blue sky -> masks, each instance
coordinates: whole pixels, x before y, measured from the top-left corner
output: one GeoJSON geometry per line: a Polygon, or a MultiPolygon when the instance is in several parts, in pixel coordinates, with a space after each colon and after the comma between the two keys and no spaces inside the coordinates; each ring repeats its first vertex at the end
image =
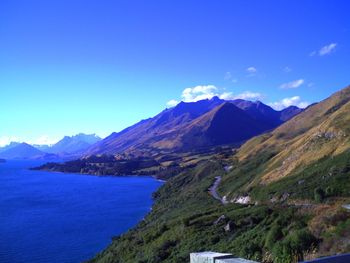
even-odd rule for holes
{"type": "Polygon", "coordinates": [[[173,105],[180,100],[191,101],[216,95],[226,98],[238,98],[259,99],[277,108],[293,103],[301,106],[321,100],[349,84],[350,34],[349,3],[345,1],[280,0],[272,1],[229,0],[225,1],[162,1],[50,0],[2,0],[0,7],[0,146],[12,139],[40,143],[57,140],[64,135],[72,135],[80,132],[93,133],[103,136],[122,129],[140,120],[155,115],[169,105],[173,105]]]}

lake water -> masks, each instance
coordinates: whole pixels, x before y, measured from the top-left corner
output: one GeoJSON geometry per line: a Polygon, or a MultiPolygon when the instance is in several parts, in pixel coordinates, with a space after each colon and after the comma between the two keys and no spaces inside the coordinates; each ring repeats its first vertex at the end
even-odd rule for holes
{"type": "Polygon", "coordinates": [[[10,161],[0,165],[0,263],[6,263],[28,262],[73,263],[80,262],[91,258],[103,249],[111,242],[111,238],[124,232],[139,222],[150,210],[152,203],[151,195],[162,183],[150,177],[101,177],[73,174],[54,173],[39,171],[33,171],[26,169],[40,164],[26,161],[10,161]]]}

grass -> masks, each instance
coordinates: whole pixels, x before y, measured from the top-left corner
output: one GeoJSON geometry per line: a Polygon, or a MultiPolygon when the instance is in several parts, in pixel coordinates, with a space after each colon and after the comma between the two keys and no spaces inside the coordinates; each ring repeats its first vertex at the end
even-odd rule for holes
{"type": "Polygon", "coordinates": [[[266,187],[255,187],[251,192],[252,198],[259,200],[268,200],[275,196],[279,198],[284,194],[288,193],[291,199],[307,199],[307,200],[320,202],[322,200],[315,200],[315,189],[317,188],[322,190],[325,194],[325,198],[340,197],[350,197],[350,152],[348,151],[330,158],[325,157],[302,169],[297,169],[294,173],[289,176],[265,186],[266,187]]]}
{"type": "Polygon", "coordinates": [[[288,248],[288,252],[283,252],[287,262],[293,262],[293,258],[303,258],[303,252],[318,241],[307,231],[306,227],[308,218],[297,214],[293,208],[287,208],[270,207],[266,205],[248,206],[236,204],[222,205],[208,194],[208,189],[215,177],[224,173],[221,163],[211,160],[172,178],[153,195],[156,199],[152,212],[135,228],[119,237],[116,237],[108,248],[91,261],[104,263],[115,262],[177,262],[188,262],[189,253],[196,251],[212,250],[220,252],[228,252],[238,256],[261,261],[271,262],[281,255],[275,244],[283,244],[283,249],[288,248]],[[306,239],[302,246],[296,246],[293,242],[306,239]],[[231,226],[229,232],[223,228],[227,225],[231,226]],[[274,235],[276,226],[279,230],[278,235],[274,235]],[[213,223],[223,216],[222,220],[215,224],[213,223]]]}

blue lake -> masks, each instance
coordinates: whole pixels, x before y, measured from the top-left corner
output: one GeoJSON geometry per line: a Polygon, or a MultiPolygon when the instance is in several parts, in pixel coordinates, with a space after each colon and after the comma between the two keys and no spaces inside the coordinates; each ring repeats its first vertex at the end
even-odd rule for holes
{"type": "Polygon", "coordinates": [[[9,262],[13,263],[24,262],[76,263],[89,259],[106,247],[111,242],[111,238],[124,232],[138,223],[150,210],[152,203],[152,194],[162,183],[150,177],[101,177],[73,174],[54,173],[28,170],[28,168],[41,164],[37,162],[21,161],[10,161],[0,165],[0,263],[9,262]]]}

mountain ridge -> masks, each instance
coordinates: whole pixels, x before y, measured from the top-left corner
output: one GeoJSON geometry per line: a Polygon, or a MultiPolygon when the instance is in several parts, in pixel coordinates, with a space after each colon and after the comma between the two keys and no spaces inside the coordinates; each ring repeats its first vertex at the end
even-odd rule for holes
{"type": "MultiPolygon", "coordinates": [[[[229,103],[235,106],[241,111],[241,115],[245,117],[246,121],[253,119],[262,127],[256,127],[251,120],[251,128],[256,128],[257,132],[253,132],[251,136],[256,135],[262,132],[275,128],[286,120],[293,117],[302,111],[300,108],[291,108],[281,111],[277,111],[259,101],[253,102],[242,100],[225,101],[216,97],[195,102],[181,102],[176,106],[170,109],[166,109],[154,117],[141,121],[125,129],[118,133],[114,133],[92,146],[84,153],[85,156],[103,154],[115,154],[125,152],[139,152],[144,153],[163,150],[186,150],[198,147],[212,146],[220,142],[212,136],[211,140],[205,137],[205,131],[200,135],[194,132],[196,123],[200,124],[199,120],[209,112],[223,104],[229,103]],[[181,140],[185,137],[185,142],[181,140]]],[[[225,143],[241,143],[244,138],[231,138],[231,140],[226,140],[225,143]]],[[[200,127],[196,127],[197,132],[200,132],[200,127]]],[[[244,121],[236,115],[237,120],[244,121]]],[[[229,123],[228,126],[235,124],[229,123]]]]}
{"type": "Polygon", "coordinates": [[[28,153],[32,153],[34,159],[40,156],[45,157],[52,159],[55,155],[57,159],[61,158],[65,159],[70,158],[78,158],[82,152],[95,143],[101,140],[101,138],[94,134],[88,134],[80,133],[73,136],[64,136],[61,140],[56,143],[52,145],[32,145],[25,143],[15,142],[11,142],[10,144],[0,148],[0,155],[3,153],[16,159],[20,158],[21,156],[26,159],[31,159],[28,153]],[[10,151],[8,150],[14,149],[14,150],[10,151]],[[35,148],[33,149],[29,147],[35,148]],[[39,151],[35,151],[35,149],[39,151]],[[23,153],[20,152],[23,151],[23,153]]]}

